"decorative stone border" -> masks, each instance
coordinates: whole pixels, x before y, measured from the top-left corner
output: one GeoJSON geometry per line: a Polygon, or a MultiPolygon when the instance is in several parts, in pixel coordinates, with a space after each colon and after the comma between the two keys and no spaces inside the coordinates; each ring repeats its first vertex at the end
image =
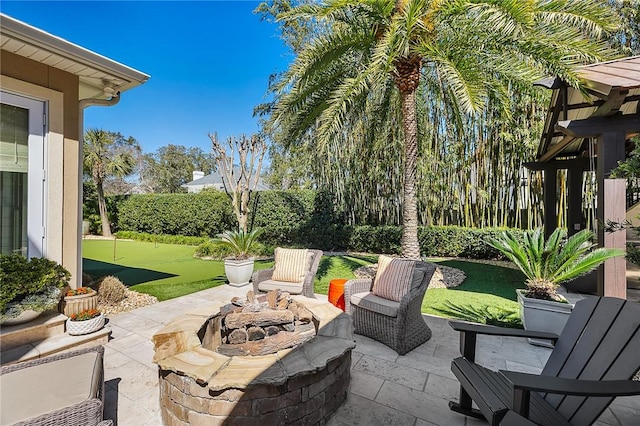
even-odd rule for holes
{"type": "Polygon", "coordinates": [[[154,336],[155,352],[154,361],[159,366],[160,395],[163,418],[166,425],[208,424],[287,424],[300,422],[312,424],[325,422],[346,398],[350,375],[351,352],[354,347],[352,318],[329,303],[295,295],[295,300],[311,311],[317,324],[317,334],[315,338],[295,348],[283,350],[271,355],[227,357],[202,347],[198,334],[209,319],[218,315],[222,303],[208,304],[174,320],[154,336]]]}

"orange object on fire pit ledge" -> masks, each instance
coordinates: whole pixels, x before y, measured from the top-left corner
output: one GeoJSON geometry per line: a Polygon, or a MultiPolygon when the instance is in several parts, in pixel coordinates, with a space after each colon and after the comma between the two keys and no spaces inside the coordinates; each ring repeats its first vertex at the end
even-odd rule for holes
{"type": "Polygon", "coordinates": [[[345,310],[344,289],[344,284],[349,280],[345,279],[332,279],[330,283],[328,295],[328,301],[335,306],[344,311],[345,310]]]}

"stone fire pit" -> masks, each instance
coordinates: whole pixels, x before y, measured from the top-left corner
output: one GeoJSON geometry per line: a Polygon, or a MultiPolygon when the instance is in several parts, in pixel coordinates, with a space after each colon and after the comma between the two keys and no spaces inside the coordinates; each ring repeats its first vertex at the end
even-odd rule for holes
{"type": "MultiPolygon", "coordinates": [[[[329,303],[294,295],[288,300],[312,315],[309,321],[296,317],[296,326],[302,326],[295,333],[289,324],[264,325],[265,335],[274,334],[275,340],[255,341],[260,333],[248,319],[251,315],[235,315],[230,322],[247,331],[247,338],[235,339],[245,333],[225,328],[223,318],[229,318],[230,312],[241,310],[233,306],[212,302],[175,319],[153,337],[155,348],[154,362],[159,366],[160,402],[164,425],[217,425],[324,424],[345,400],[350,379],[351,351],[355,347],[351,317],[329,303]],[[250,353],[263,353],[265,346],[278,348],[282,341],[292,341],[295,346],[264,355],[246,355],[250,353]],[[278,333],[274,329],[279,327],[284,332],[278,333]]],[[[282,311],[269,314],[277,318],[290,316],[282,311]]],[[[286,303],[274,299],[271,304],[281,304],[286,303]]]]}

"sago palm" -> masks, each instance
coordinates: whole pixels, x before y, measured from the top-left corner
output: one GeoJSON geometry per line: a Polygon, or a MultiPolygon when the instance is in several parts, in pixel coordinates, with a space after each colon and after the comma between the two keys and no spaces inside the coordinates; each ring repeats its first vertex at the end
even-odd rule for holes
{"type": "Polygon", "coordinates": [[[241,229],[234,231],[227,230],[217,236],[213,241],[216,244],[226,248],[233,254],[235,260],[243,260],[248,258],[252,254],[252,250],[258,238],[265,231],[261,228],[257,228],[249,232],[246,232],[241,229]]]}
{"type": "Polygon", "coordinates": [[[594,236],[592,232],[585,229],[566,239],[566,232],[560,228],[556,229],[546,242],[541,228],[524,233],[523,241],[519,241],[517,237],[511,231],[503,231],[499,237],[489,240],[489,244],[498,250],[516,265],[525,275],[528,289],[527,296],[540,299],[551,300],[563,300],[556,292],[559,285],[592,271],[608,259],[626,254],[621,249],[602,248],[592,249],[595,245],[592,241],[594,236]]]}
{"type": "MultiPolygon", "coordinates": [[[[497,0],[488,2],[452,0],[329,0],[317,4],[303,4],[280,16],[280,20],[317,22],[319,29],[310,34],[310,43],[298,52],[298,56],[275,86],[276,98],[269,125],[289,146],[310,140],[322,152],[357,122],[363,122],[372,134],[383,132],[390,138],[395,128],[401,127],[403,172],[402,193],[402,252],[405,257],[419,258],[420,254],[417,232],[416,170],[419,147],[416,95],[441,96],[456,115],[470,114],[481,109],[489,96],[506,99],[507,81],[530,81],[546,75],[557,75],[576,87],[578,80],[572,68],[576,64],[598,61],[608,54],[604,44],[597,41],[603,31],[614,29],[616,20],[604,2],[588,0],[524,1],[497,0]]],[[[445,125],[449,117],[440,117],[433,126],[445,125]]]]}

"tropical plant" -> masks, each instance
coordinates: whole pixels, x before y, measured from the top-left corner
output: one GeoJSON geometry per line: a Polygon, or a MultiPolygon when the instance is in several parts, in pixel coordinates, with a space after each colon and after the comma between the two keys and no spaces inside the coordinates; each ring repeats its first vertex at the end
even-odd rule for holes
{"type": "Polygon", "coordinates": [[[396,186],[402,186],[402,196],[395,195],[393,202],[402,206],[402,252],[405,257],[418,258],[420,254],[417,233],[418,223],[416,185],[419,134],[427,134],[429,129],[418,129],[417,95],[442,98],[446,107],[428,126],[436,128],[459,122],[464,114],[472,114],[482,109],[491,97],[507,111],[508,83],[514,81],[528,83],[547,74],[557,75],[573,87],[580,86],[573,65],[601,60],[609,55],[604,43],[590,40],[600,40],[604,31],[616,29],[615,16],[605,3],[591,0],[530,1],[524,2],[504,0],[488,2],[451,0],[329,0],[321,4],[302,4],[280,15],[278,19],[290,22],[318,22],[322,30],[310,33],[309,42],[299,51],[296,59],[273,87],[276,97],[269,122],[270,132],[279,135],[289,145],[315,143],[320,156],[353,141],[350,135],[343,137],[347,129],[362,132],[367,142],[396,153],[402,175],[396,186]]]}
{"type": "Polygon", "coordinates": [[[229,230],[225,231],[212,241],[216,244],[226,248],[234,260],[243,260],[249,258],[253,253],[258,238],[263,232],[263,228],[257,228],[249,232],[246,232],[242,230],[234,231],[229,230]]]}
{"type": "Polygon", "coordinates": [[[20,255],[14,254],[10,255],[0,255],[0,289],[0,320],[15,318],[25,310],[43,311],[54,308],[60,300],[61,289],[69,284],[70,274],[66,269],[54,261],[44,258],[34,258],[28,259],[20,255]]]}
{"type": "Polygon", "coordinates": [[[105,202],[104,183],[108,177],[123,177],[132,173],[136,164],[136,156],[140,151],[140,146],[133,137],[125,138],[121,134],[106,131],[101,129],[90,129],[84,134],[83,151],[83,164],[85,173],[91,177],[96,188],[99,213],[102,225],[102,235],[109,237],[112,235],[105,202]]]}
{"type": "Polygon", "coordinates": [[[608,259],[626,254],[623,250],[608,248],[591,249],[596,245],[592,242],[594,235],[592,231],[585,229],[567,238],[564,229],[557,228],[545,242],[542,227],[525,232],[521,241],[511,231],[505,231],[498,237],[489,239],[488,243],[513,262],[525,275],[527,288],[525,296],[538,299],[558,301],[565,301],[557,292],[559,285],[592,271],[608,259]]]}

